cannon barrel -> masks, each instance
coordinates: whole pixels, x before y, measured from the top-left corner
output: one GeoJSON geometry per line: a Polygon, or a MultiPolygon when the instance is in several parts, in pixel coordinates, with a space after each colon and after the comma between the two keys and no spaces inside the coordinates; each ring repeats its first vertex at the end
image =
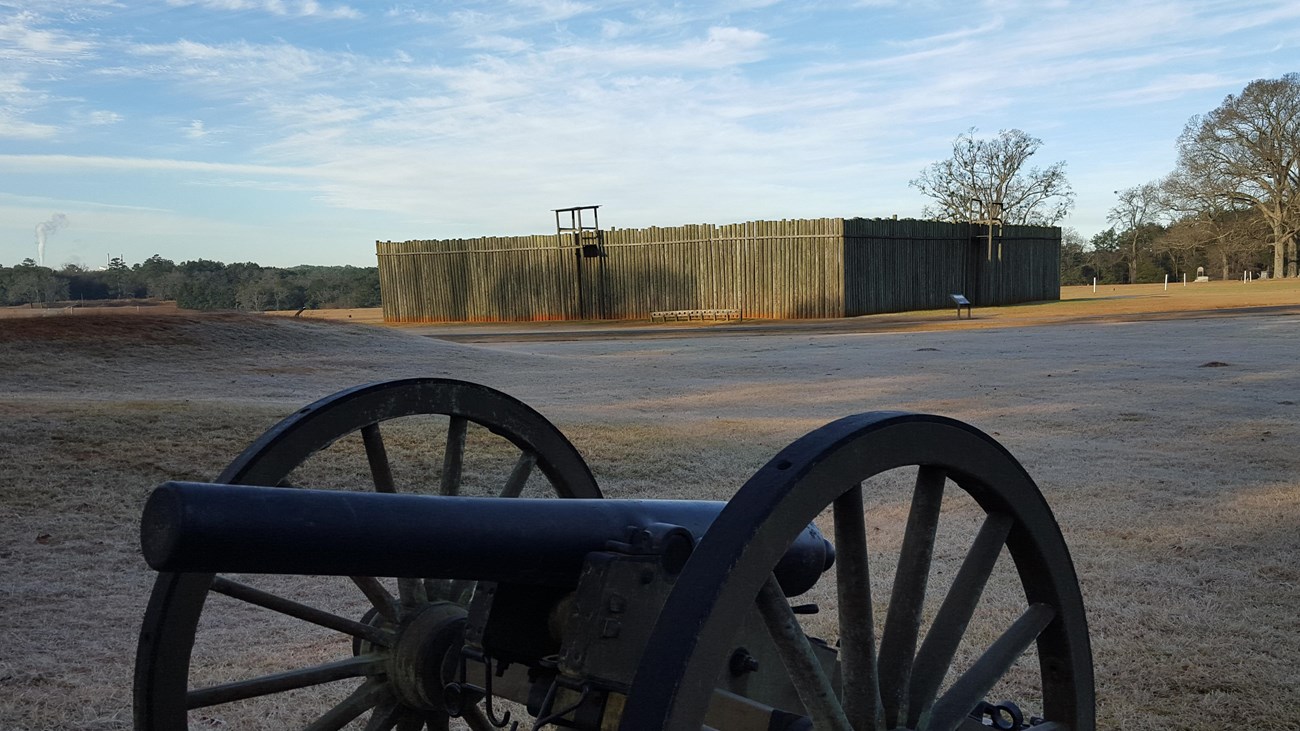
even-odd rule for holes
{"type": "MultiPolygon", "coordinates": [[[[681,527],[698,541],[726,504],[720,501],[486,498],[280,488],[169,481],[155,489],[147,501],[141,522],[141,543],[146,562],[157,571],[204,573],[253,573],[465,579],[567,587],[576,586],[587,554],[636,539],[637,531],[681,527]]],[[[773,570],[787,596],[805,593],[834,562],[834,549],[811,524],[788,549],[773,570]]]]}

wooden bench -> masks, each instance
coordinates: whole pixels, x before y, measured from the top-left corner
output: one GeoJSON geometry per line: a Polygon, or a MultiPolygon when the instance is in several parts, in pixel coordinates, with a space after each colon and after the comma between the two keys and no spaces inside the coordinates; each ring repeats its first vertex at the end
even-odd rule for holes
{"type": "Polygon", "coordinates": [[[706,321],[714,321],[741,320],[741,312],[737,309],[693,309],[688,310],[654,311],[650,314],[652,321],[689,321],[693,320],[706,321]]]}
{"type": "Polygon", "coordinates": [[[972,304],[963,294],[950,294],[950,299],[955,303],[958,320],[960,319],[962,308],[965,307],[968,315],[968,319],[973,319],[972,304]]]}

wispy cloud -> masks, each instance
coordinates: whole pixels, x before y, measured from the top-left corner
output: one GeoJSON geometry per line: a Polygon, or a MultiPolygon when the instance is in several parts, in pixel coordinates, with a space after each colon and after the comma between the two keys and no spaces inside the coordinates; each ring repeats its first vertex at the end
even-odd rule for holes
{"type": "Polygon", "coordinates": [[[314,0],[167,0],[167,4],[174,7],[198,6],[208,10],[225,11],[258,11],[277,16],[298,17],[311,17],[329,19],[358,19],[363,17],[361,12],[347,5],[339,5],[325,6],[314,0]]]}
{"type": "Polygon", "coordinates": [[[13,205],[17,204],[44,208],[81,209],[97,209],[139,212],[164,212],[168,209],[148,206],[125,205],[106,203],[98,201],[57,197],[21,195],[9,193],[0,192],[0,205],[13,205]]]}
{"type": "Polygon", "coordinates": [[[46,28],[44,19],[35,13],[24,11],[0,19],[0,59],[19,61],[30,64],[50,65],[86,57],[96,48],[95,42],[54,29],[46,28]]]}
{"type": "Polygon", "coordinates": [[[337,85],[344,79],[354,77],[355,57],[345,53],[326,53],[285,43],[255,44],[242,41],[214,44],[185,40],[166,43],[129,44],[124,49],[129,57],[149,60],[143,63],[126,63],[103,67],[95,73],[104,76],[149,79],[162,83],[200,82],[185,92],[211,98],[245,100],[259,98],[273,99],[287,94],[294,97],[319,89],[337,85]]]}
{"type": "Polygon", "coordinates": [[[50,102],[50,95],[32,87],[31,74],[24,72],[8,72],[0,71],[0,138],[27,140],[54,138],[60,130],[56,125],[43,121],[38,121],[31,118],[50,102]]]}
{"type": "Polygon", "coordinates": [[[625,44],[591,46],[574,44],[546,52],[543,57],[547,62],[566,63],[576,62],[608,69],[654,69],[660,72],[667,69],[721,69],[761,60],[766,57],[764,46],[768,38],[763,32],[733,27],[710,27],[703,37],[687,40],[673,45],[625,44]]]}
{"type": "Polygon", "coordinates": [[[0,108],[0,139],[23,140],[35,140],[52,139],[58,134],[59,128],[53,125],[32,122],[24,119],[10,110],[0,108]]]}
{"type": "Polygon", "coordinates": [[[889,44],[904,48],[912,48],[928,46],[947,46],[956,42],[970,39],[989,40],[1006,27],[1006,21],[1001,17],[993,17],[976,26],[956,29],[918,38],[903,39],[885,42],[889,44]]]}
{"type": "Polygon", "coordinates": [[[120,123],[124,119],[122,115],[116,112],[107,110],[94,110],[85,115],[85,122],[90,125],[97,126],[105,126],[120,123]]]}
{"type": "Polygon", "coordinates": [[[476,36],[464,44],[467,48],[505,53],[520,53],[532,49],[532,44],[527,40],[515,37],[496,34],[476,36]]]}
{"type": "MultiPolygon", "coordinates": [[[[138,56],[162,58],[171,65],[164,67],[144,67],[138,70],[142,74],[171,73],[186,76],[223,76],[242,71],[264,72],[280,69],[270,80],[281,78],[299,79],[320,71],[328,55],[286,43],[255,44],[242,41],[218,44],[181,40],[162,44],[134,44],[127,47],[128,52],[138,56]]],[[[257,78],[233,78],[230,82],[252,85],[264,80],[257,78]]]]}
{"type": "Polygon", "coordinates": [[[176,159],[50,154],[0,154],[0,164],[12,172],[69,172],[106,171],[113,172],[146,171],[194,172],[238,175],[297,176],[309,176],[315,174],[311,170],[298,167],[231,163],[221,163],[176,159]]]}
{"type": "Polygon", "coordinates": [[[578,2],[571,0],[510,0],[505,4],[520,12],[528,14],[534,22],[557,22],[596,11],[598,6],[590,3],[578,2]]]}
{"type": "MultiPolygon", "coordinates": [[[[508,0],[498,4],[486,4],[452,11],[439,18],[440,22],[449,23],[471,34],[488,34],[498,31],[510,31],[565,22],[596,11],[598,6],[570,0],[508,0]]],[[[432,20],[432,16],[422,16],[424,20],[432,20]]]]}
{"type": "Polygon", "coordinates": [[[1220,89],[1234,85],[1240,81],[1224,74],[1210,73],[1184,74],[1175,73],[1163,75],[1147,83],[1137,86],[1117,90],[1107,96],[1107,100],[1119,104],[1146,104],[1175,99],[1194,91],[1220,89]]]}

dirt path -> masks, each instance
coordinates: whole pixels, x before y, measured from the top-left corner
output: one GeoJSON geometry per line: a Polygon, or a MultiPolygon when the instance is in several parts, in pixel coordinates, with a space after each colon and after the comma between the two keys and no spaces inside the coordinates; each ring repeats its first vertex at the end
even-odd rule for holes
{"type": "MultiPolygon", "coordinates": [[[[588,321],[584,322],[396,324],[396,328],[461,342],[508,342],[512,340],[597,339],[616,337],[662,338],[706,334],[745,334],[954,331],[1099,322],[1133,322],[1154,320],[1300,313],[1300,282],[1293,280],[1266,280],[1250,282],[1219,282],[1163,285],[1159,284],[1101,286],[1094,292],[1092,287],[1062,287],[1061,300],[972,310],[973,318],[958,318],[955,309],[916,311],[824,320],[717,322],[588,321]]],[[[361,310],[321,310],[304,312],[302,317],[382,325],[382,312],[377,309],[361,310]]]]}

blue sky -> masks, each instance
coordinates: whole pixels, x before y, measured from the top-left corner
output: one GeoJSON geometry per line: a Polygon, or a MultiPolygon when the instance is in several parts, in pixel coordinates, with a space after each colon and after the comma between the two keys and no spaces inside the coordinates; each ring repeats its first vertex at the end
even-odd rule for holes
{"type": "Polygon", "coordinates": [[[1250,81],[1300,70],[1300,2],[1122,0],[1118,2],[705,0],[701,2],[526,0],[392,4],[314,0],[224,0],[110,1],[0,0],[0,266],[37,256],[37,226],[46,230],[45,264],[101,266],[111,254],[135,263],[155,253],[177,261],[201,258],[285,266],[305,263],[374,266],[374,241],[539,233],[553,230],[552,208],[600,203],[601,226],[631,227],[831,216],[919,216],[925,201],[908,183],[926,164],[949,156],[952,138],[973,126],[986,134],[1015,126],[1043,139],[1038,165],[1064,160],[1079,203],[1066,224],[1088,237],[1102,229],[1116,190],[1157,178],[1173,168],[1176,139],[1191,116],[1209,111],[1250,81]]]}

